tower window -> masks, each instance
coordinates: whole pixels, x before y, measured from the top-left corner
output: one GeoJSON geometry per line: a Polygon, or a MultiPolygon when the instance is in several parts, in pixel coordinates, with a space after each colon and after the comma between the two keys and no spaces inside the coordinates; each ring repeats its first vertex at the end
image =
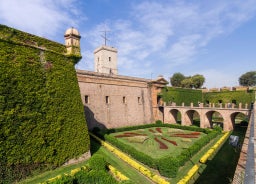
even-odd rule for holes
{"type": "Polygon", "coordinates": [[[109,63],[111,61],[111,57],[109,57],[109,63]]]}
{"type": "Polygon", "coordinates": [[[89,102],[89,96],[87,95],[86,94],[84,98],[85,100],[85,104],[88,104],[89,102]]]}
{"type": "Polygon", "coordinates": [[[106,96],[105,99],[106,104],[109,104],[110,103],[109,96],[106,96]]]}
{"type": "Polygon", "coordinates": [[[126,98],[127,97],[123,96],[123,104],[126,104],[126,98]]]}
{"type": "Polygon", "coordinates": [[[141,104],[141,97],[138,97],[138,103],[141,104]]]}

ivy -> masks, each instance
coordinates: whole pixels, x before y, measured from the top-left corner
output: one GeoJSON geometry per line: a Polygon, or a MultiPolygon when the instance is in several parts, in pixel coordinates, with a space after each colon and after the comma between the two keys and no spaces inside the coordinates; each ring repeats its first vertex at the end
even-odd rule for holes
{"type": "Polygon", "coordinates": [[[245,104],[247,103],[248,105],[252,102],[254,101],[254,91],[225,91],[221,92],[208,92],[203,94],[204,103],[208,102],[211,103],[218,103],[221,101],[223,104],[228,103],[232,103],[232,101],[235,101],[237,105],[238,104],[240,103],[245,104]]]}
{"type": "Polygon", "coordinates": [[[34,169],[53,168],[61,165],[71,158],[77,157],[89,150],[89,137],[79,90],[79,88],[74,67],[75,57],[68,57],[64,55],[65,49],[63,45],[10,28],[0,25],[0,86],[0,161],[0,181],[4,181],[9,182],[23,178],[30,174],[34,169]],[[16,176],[15,171],[24,170],[21,175],[16,176]],[[45,50],[40,49],[39,47],[45,47],[45,50]]]}
{"type": "Polygon", "coordinates": [[[159,94],[162,98],[164,102],[170,103],[171,102],[175,102],[177,106],[178,105],[182,105],[183,102],[185,106],[190,106],[190,103],[198,104],[197,103],[202,101],[202,91],[200,90],[189,89],[181,88],[167,87],[162,90],[161,94],[159,94]]]}

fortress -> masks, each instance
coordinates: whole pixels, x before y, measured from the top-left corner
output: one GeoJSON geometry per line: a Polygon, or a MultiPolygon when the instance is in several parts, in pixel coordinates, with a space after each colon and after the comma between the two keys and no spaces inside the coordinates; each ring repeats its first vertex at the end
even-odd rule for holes
{"type": "MultiPolygon", "coordinates": [[[[157,95],[168,82],[161,76],[154,80],[124,76],[118,75],[117,60],[117,49],[109,46],[104,45],[94,50],[94,72],[90,71],[78,70],[76,71],[82,100],[84,106],[86,118],[89,130],[95,127],[104,128],[111,128],[123,126],[128,126],[151,123],[162,117],[161,113],[158,109],[157,95]]],[[[65,34],[65,44],[67,48],[72,48],[72,44],[77,47],[79,47],[80,35],[76,29],[70,27],[65,34]]]]}
{"type": "MultiPolygon", "coordinates": [[[[54,167],[62,165],[72,158],[80,158],[85,159],[90,156],[90,142],[87,127],[85,123],[85,117],[89,130],[95,127],[104,128],[109,128],[138,125],[151,123],[157,120],[163,120],[167,123],[171,123],[177,120],[177,109],[182,113],[184,125],[190,125],[194,111],[201,109],[204,122],[203,127],[209,124],[214,110],[203,113],[202,107],[203,103],[198,107],[182,107],[167,107],[166,109],[158,104],[163,104],[159,95],[166,86],[168,82],[161,76],[154,80],[119,75],[117,65],[117,49],[106,45],[101,46],[94,51],[94,71],[75,70],[74,65],[81,59],[80,50],[80,34],[76,29],[70,28],[65,33],[65,45],[26,33],[0,24],[0,60],[1,64],[0,87],[0,131],[1,143],[0,158],[3,168],[9,168],[6,178],[13,176],[18,169],[28,175],[30,171],[39,167],[50,166],[54,167]]],[[[255,100],[254,91],[249,93],[248,89],[243,89],[244,93],[240,93],[236,88],[236,94],[231,99],[233,104],[240,104],[242,96],[246,103],[255,100]]],[[[223,96],[215,96],[220,90],[212,90],[214,94],[204,100],[213,103],[222,104],[231,101],[223,96]]],[[[175,102],[179,99],[184,101],[184,97],[191,96],[191,92],[184,89],[175,90],[175,102]]],[[[241,110],[234,110],[231,116],[223,115],[224,119],[233,119],[241,110]]],[[[228,89],[221,89],[220,93],[228,92],[228,89]]],[[[197,91],[193,90],[193,96],[197,95],[197,91]]],[[[231,122],[226,128],[231,129],[231,122]]],[[[198,95],[202,98],[201,91],[198,95]]]]}

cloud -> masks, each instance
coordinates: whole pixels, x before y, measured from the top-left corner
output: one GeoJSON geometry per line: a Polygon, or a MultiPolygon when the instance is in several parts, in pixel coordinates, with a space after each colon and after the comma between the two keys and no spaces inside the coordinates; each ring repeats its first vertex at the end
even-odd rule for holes
{"type": "Polygon", "coordinates": [[[34,34],[41,36],[46,36],[44,37],[52,38],[61,31],[63,32],[62,28],[66,26],[67,28],[71,26],[75,26],[78,24],[76,16],[79,14],[76,7],[74,5],[75,0],[60,0],[56,1],[48,0],[22,0],[24,1],[16,0],[9,0],[7,1],[0,1],[0,21],[5,24],[12,27],[34,34]]]}
{"type": "MultiPolygon", "coordinates": [[[[100,33],[105,27],[110,30],[109,34],[110,40],[109,44],[118,48],[118,65],[120,74],[135,76],[150,76],[151,73],[168,74],[170,70],[176,67],[195,62],[195,56],[205,51],[208,44],[214,39],[222,35],[226,35],[231,33],[241,25],[255,16],[256,8],[256,2],[252,0],[248,1],[216,1],[208,3],[196,1],[190,3],[183,1],[174,1],[170,2],[162,1],[144,1],[140,3],[133,4],[130,8],[130,12],[128,18],[119,17],[118,19],[104,20],[92,29],[86,31],[87,42],[91,45],[92,48],[96,48],[103,43],[100,33]]],[[[204,75],[211,77],[217,72],[211,71],[212,75],[204,75]]],[[[209,82],[213,85],[214,81],[209,82]]]]}

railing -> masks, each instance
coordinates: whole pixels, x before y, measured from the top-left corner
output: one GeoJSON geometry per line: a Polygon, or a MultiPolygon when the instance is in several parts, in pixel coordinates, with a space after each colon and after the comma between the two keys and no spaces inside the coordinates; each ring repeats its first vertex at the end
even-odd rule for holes
{"type": "MultiPolygon", "coordinates": [[[[248,145],[247,158],[245,170],[245,174],[244,183],[247,184],[254,184],[255,182],[255,156],[254,143],[254,139],[255,135],[254,130],[255,124],[255,120],[254,116],[255,111],[256,110],[252,111],[250,127],[250,132],[248,145]]],[[[255,110],[255,107],[254,108],[255,110]]]]}
{"type": "MultiPolygon", "coordinates": [[[[224,104],[220,103],[211,103],[207,104],[201,103],[200,102],[195,104],[194,103],[190,103],[190,105],[186,107],[192,107],[207,108],[219,108],[224,109],[222,108],[229,109],[245,109],[250,110],[252,107],[246,103],[247,104],[238,103],[240,104],[227,103],[224,104]]],[[[174,102],[166,102],[168,103],[162,102],[164,103],[158,103],[158,106],[167,106],[180,107],[184,107],[186,106],[185,105],[185,103],[183,103],[180,105],[178,105],[174,102]]]]}

